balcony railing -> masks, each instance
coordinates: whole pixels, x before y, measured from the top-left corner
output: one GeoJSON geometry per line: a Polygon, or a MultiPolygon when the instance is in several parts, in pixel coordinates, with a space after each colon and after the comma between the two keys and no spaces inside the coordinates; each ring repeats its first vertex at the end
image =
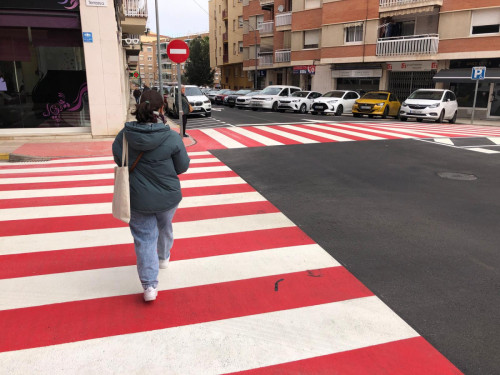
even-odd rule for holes
{"type": "Polygon", "coordinates": [[[439,38],[439,34],[424,34],[422,35],[415,35],[400,37],[381,38],[377,40],[376,55],[379,56],[413,55],[431,54],[435,54],[438,52],[439,38]]]}
{"type": "Polygon", "coordinates": [[[276,27],[282,26],[291,25],[292,21],[292,12],[289,12],[285,13],[281,13],[276,15],[275,18],[276,23],[276,27]]]}
{"type": "Polygon", "coordinates": [[[259,61],[258,65],[260,66],[273,65],[273,53],[271,52],[261,52],[263,53],[259,53],[259,58],[258,56],[259,61]]]}
{"type": "Polygon", "coordinates": [[[268,22],[263,22],[258,24],[257,28],[260,32],[260,34],[266,34],[273,33],[274,29],[274,21],[266,21],[268,22]]]}
{"type": "Polygon", "coordinates": [[[285,49],[287,50],[277,50],[275,53],[275,62],[277,63],[290,62],[291,60],[291,50],[289,49],[285,49]]]}
{"type": "Polygon", "coordinates": [[[123,5],[124,3],[124,15],[127,17],[141,17],[146,18],[148,17],[147,2],[148,1],[132,0],[124,0],[123,5]],[[140,8],[140,5],[142,5],[142,8],[140,8]]]}
{"type": "Polygon", "coordinates": [[[260,0],[260,3],[261,7],[264,6],[274,6],[274,0],[260,0]]]}
{"type": "Polygon", "coordinates": [[[419,6],[432,5],[437,5],[442,6],[443,0],[379,0],[379,5],[381,8],[390,7],[397,7],[407,5],[415,5],[419,6]]]}

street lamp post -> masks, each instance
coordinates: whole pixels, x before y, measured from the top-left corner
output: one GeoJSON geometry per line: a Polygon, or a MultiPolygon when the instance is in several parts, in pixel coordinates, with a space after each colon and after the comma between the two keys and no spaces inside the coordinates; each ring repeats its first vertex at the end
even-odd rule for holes
{"type": "Polygon", "coordinates": [[[258,81],[257,72],[258,74],[258,62],[257,43],[257,30],[250,25],[250,20],[247,21],[249,27],[254,31],[255,43],[255,61],[254,80],[254,89],[257,89],[258,81]]]}
{"type": "Polygon", "coordinates": [[[162,96],[163,96],[162,80],[161,61],[160,40],[160,30],[159,21],[158,4],[158,0],[155,0],[155,7],[156,21],[157,43],[157,61],[159,77],[159,91],[162,96]]]}

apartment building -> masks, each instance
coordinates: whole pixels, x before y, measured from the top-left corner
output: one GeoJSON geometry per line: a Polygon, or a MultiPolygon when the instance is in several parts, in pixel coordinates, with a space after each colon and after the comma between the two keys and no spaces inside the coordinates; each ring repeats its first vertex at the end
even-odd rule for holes
{"type": "Polygon", "coordinates": [[[243,69],[243,32],[244,28],[243,17],[243,0],[209,0],[210,63],[212,68],[220,69],[219,87],[224,88],[237,89],[253,87],[253,81],[243,69]]]}
{"type": "Polygon", "coordinates": [[[140,49],[139,35],[144,33],[147,20],[147,2],[136,0],[121,0],[97,2],[38,0],[1,0],[0,6],[0,74],[4,77],[7,88],[0,92],[0,135],[24,136],[79,134],[85,137],[114,135],[122,128],[126,117],[130,100],[129,71],[136,68],[140,49]]]}
{"type": "Polygon", "coordinates": [[[500,117],[500,17],[500,4],[498,0],[375,0],[243,0],[244,36],[243,40],[244,70],[257,75],[259,87],[274,84],[292,84],[322,92],[334,89],[346,89],[369,90],[381,89],[393,91],[400,99],[404,99],[416,88],[442,87],[454,90],[458,97],[461,115],[471,112],[474,84],[470,79],[472,66],[487,66],[487,78],[480,82],[477,106],[479,117],[500,117]]]}

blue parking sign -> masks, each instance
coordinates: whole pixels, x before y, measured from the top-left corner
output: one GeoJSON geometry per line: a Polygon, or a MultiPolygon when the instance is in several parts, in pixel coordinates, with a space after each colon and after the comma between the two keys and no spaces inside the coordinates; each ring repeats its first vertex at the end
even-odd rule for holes
{"type": "Polygon", "coordinates": [[[92,32],[84,32],[82,33],[83,37],[83,42],[92,43],[93,43],[93,39],[92,32]]]}
{"type": "Polygon", "coordinates": [[[472,70],[471,79],[474,80],[483,80],[485,79],[486,67],[473,67],[472,70]]]}

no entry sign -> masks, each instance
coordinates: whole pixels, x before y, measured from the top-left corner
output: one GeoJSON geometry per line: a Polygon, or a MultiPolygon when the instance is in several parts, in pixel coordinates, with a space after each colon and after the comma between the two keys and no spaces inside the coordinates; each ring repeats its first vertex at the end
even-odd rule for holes
{"type": "Polygon", "coordinates": [[[183,41],[181,40],[174,40],[170,42],[169,43],[167,47],[167,53],[170,60],[176,63],[182,63],[186,61],[189,56],[189,48],[187,44],[183,41]]]}

